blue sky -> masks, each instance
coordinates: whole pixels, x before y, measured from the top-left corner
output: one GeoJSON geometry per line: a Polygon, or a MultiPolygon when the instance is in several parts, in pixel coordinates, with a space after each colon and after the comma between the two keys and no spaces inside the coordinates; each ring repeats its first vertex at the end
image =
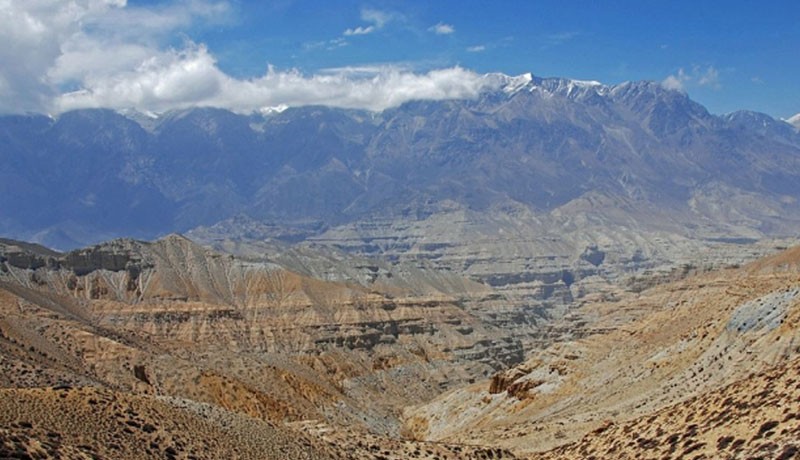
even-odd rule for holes
{"type": "Polygon", "coordinates": [[[311,103],[378,109],[404,101],[398,94],[425,98],[466,97],[478,88],[478,75],[490,72],[558,76],[614,84],[628,80],[654,80],[685,91],[715,114],[746,108],[786,118],[800,111],[800,2],[711,1],[494,1],[332,1],[81,0],[82,12],[65,15],[62,1],[11,0],[11,6],[0,6],[0,21],[8,22],[0,39],[20,45],[0,53],[9,66],[28,59],[21,70],[0,72],[0,110],[9,111],[16,109],[57,111],[86,106],[132,107],[155,111],[191,105],[218,105],[245,111],[253,100],[262,106],[311,103]],[[40,19],[47,33],[18,26],[40,19]]]}

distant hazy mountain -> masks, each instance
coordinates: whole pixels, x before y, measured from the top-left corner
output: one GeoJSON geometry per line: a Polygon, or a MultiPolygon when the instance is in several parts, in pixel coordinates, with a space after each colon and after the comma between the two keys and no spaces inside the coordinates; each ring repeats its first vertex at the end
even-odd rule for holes
{"type": "Polygon", "coordinates": [[[800,134],[785,123],[763,114],[742,112],[717,117],[681,93],[652,82],[625,83],[614,86],[569,80],[492,75],[500,88],[469,100],[411,102],[381,113],[314,107],[292,108],[276,114],[244,116],[217,109],[202,108],[168,113],[156,118],[130,112],[125,115],[107,110],[84,110],[66,113],[53,120],[45,116],[6,116],[0,118],[0,233],[65,248],[116,236],[149,237],[215,223],[241,214],[286,227],[311,228],[310,235],[341,225],[380,218],[418,220],[455,207],[480,214],[510,206],[539,216],[558,211],[559,215],[594,208],[579,200],[613,202],[612,208],[634,218],[645,210],[662,216],[642,223],[653,228],[684,226],[694,219],[708,220],[737,234],[772,234],[786,231],[785,221],[800,217],[800,134]]]}

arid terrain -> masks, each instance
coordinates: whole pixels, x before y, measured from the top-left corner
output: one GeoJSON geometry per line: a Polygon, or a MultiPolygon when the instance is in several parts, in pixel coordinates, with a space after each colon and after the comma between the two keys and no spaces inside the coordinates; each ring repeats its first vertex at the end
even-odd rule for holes
{"type": "Polygon", "coordinates": [[[539,347],[527,352],[512,335],[464,309],[464,301],[492,304],[493,290],[462,278],[455,296],[456,276],[437,288],[410,289],[410,278],[366,284],[327,281],[290,271],[271,262],[246,260],[205,249],[178,235],[151,243],[123,239],[61,255],[37,245],[2,240],[0,275],[0,387],[2,456],[13,458],[326,458],[690,458],[795,458],[797,454],[798,407],[797,362],[800,357],[800,249],[792,248],[741,266],[625,278],[615,288],[583,296],[574,309],[542,330],[539,347]]]}
{"type": "Polygon", "coordinates": [[[581,323],[591,325],[594,331],[582,339],[557,343],[530,357],[526,362],[494,376],[491,382],[483,382],[445,394],[434,402],[412,411],[411,428],[419,431],[419,437],[439,439],[494,439],[502,445],[532,451],[540,451],[573,440],[611,420],[620,421],[654,413],[670,405],[681,403],[759,372],[764,372],[797,356],[800,333],[798,329],[800,294],[798,271],[800,251],[796,248],[742,267],[714,271],[655,286],[638,293],[630,292],[613,301],[589,302],[574,313],[581,323]],[[459,424],[450,423],[457,415],[459,424]]]}
{"type": "MultiPolygon", "coordinates": [[[[270,264],[242,261],[201,248],[183,237],[171,236],[153,244],[121,240],[62,256],[34,245],[4,241],[0,290],[0,360],[7,448],[63,455],[94,455],[104,458],[221,458],[226,451],[247,458],[309,458],[353,458],[354,449],[364,451],[355,458],[458,458],[466,453],[495,452],[493,448],[432,444],[424,446],[400,440],[401,411],[411,401],[426,401],[445,390],[486,375],[522,359],[521,345],[458,307],[453,299],[443,295],[401,296],[398,288],[389,289],[394,295],[366,290],[361,286],[315,280],[270,264]],[[214,441],[227,430],[248,441],[214,441]],[[79,423],[96,411],[91,425],[79,423]],[[47,438],[48,433],[63,433],[58,439],[47,438]]],[[[476,285],[476,296],[486,294],[476,285]]]]}
{"type": "Polygon", "coordinates": [[[0,0],[0,459],[322,459],[339,460],[586,459],[800,460],[800,117],[799,2],[656,2],[533,2],[234,0],[0,0]]]}

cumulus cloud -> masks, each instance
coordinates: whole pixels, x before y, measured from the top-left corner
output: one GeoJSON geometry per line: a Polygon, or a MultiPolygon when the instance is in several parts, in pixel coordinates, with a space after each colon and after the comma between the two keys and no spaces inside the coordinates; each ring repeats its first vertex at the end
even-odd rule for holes
{"type": "Polygon", "coordinates": [[[421,99],[436,100],[474,97],[490,83],[482,76],[459,67],[435,70],[421,74],[389,66],[370,70],[362,69],[357,75],[348,70],[304,77],[299,71],[278,72],[271,68],[262,78],[243,82],[234,82],[228,92],[222,95],[233,109],[247,110],[255,99],[264,107],[285,104],[291,106],[318,104],[349,108],[361,108],[378,111],[397,106],[407,101],[421,99]],[[234,100],[243,92],[251,94],[249,98],[234,100]]]}
{"type": "Polygon", "coordinates": [[[60,45],[80,30],[78,22],[85,17],[90,17],[111,8],[124,6],[124,4],[102,1],[86,1],[67,4],[53,1],[32,0],[28,2],[0,2],[0,41],[5,44],[0,49],[0,62],[4,63],[0,69],[0,78],[3,83],[0,94],[0,107],[13,111],[39,111],[45,106],[48,99],[55,93],[46,80],[45,75],[61,52],[60,45]]]}
{"type": "Polygon", "coordinates": [[[116,108],[132,107],[143,110],[157,112],[194,105],[209,105],[212,98],[218,94],[227,76],[217,68],[214,60],[205,47],[197,46],[181,51],[168,51],[153,55],[144,60],[135,68],[110,74],[92,75],[85,78],[81,89],[59,95],[54,101],[54,111],[59,112],[81,108],[95,108],[99,107],[116,108]]]}
{"type": "Polygon", "coordinates": [[[486,46],[484,45],[474,45],[476,46],[471,46],[466,49],[466,51],[473,53],[475,53],[482,52],[486,50],[486,46]]]}
{"type": "Polygon", "coordinates": [[[0,69],[0,112],[43,112],[53,110],[52,102],[65,88],[80,87],[86,82],[109,78],[121,71],[134,68],[144,61],[160,53],[157,43],[166,36],[191,26],[199,19],[211,22],[225,18],[229,9],[228,3],[202,0],[186,0],[148,9],[128,6],[125,0],[75,0],[68,2],[57,0],[0,1],[0,39],[6,46],[0,47],[0,61],[5,63],[0,69]]]}
{"type": "MultiPolygon", "coordinates": [[[[474,97],[485,88],[496,84],[483,76],[459,67],[446,68],[420,73],[399,65],[352,67],[329,69],[310,75],[295,69],[280,70],[270,67],[261,77],[235,78],[222,71],[208,48],[188,39],[176,44],[173,37],[198,24],[210,24],[223,20],[231,9],[226,2],[207,0],[180,0],[155,7],[131,7],[123,0],[28,0],[24,2],[0,2],[0,39],[9,46],[0,47],[0,57],[6,65],[0,67],[0,112],[45,112],[54,114],[81,108],[135,109],[157,113],[173,109],[201,106],[219,107],[245,113],[280,106],[298,106],[315,104],[380,111],[416,99],[442,99],[474,97]]],[[[377,10],[363,9],[360,16],[375,30],[383,27],[398,16],[377,10]]],[[[318,45],[328,47],[347,45],[343,38],[318,45]]]]}
{"type": "Polygon", "coordinates": [[[428,30],[433,32],[438,35],[445,35],[454,34],[455,30],[454,26],[440,22],[433,26],[428,29],[428,30]]]}
{"type": "Polygon", "coordinates": [[[667,76],[662,82],[663,86],[668,89],[683,91],[692,86],[697,87],[709,87],[713,89],[721,89],[719,73],[717,69],[710,65],[705,68],[698,66],[694,66],[688,71],[683,68],[679,68],[676,74],[667,76]]]}

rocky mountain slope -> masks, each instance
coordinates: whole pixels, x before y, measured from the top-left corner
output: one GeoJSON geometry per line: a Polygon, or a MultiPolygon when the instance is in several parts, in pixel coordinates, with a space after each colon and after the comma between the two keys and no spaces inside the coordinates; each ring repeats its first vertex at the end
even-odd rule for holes
{"type": "Polygon", "coordinates": [[[152,244],[122,239],[64,254],[6,240],[0,246],[0,286],[4,315],[0,323],[4,338],[3,383],[9,385],[101,384],[117,388],[163,394],[217,404],[263,418],[292,421],[314,419],[384,434],[398,433],[399,410],[409,402],[429,399],[447,389],[523,360],[521,344],[506,333],[467,312],[445,293],[417,295],[395,286],[384,293],[355,284],[331,283],[303,276],[267,262],[244,261],[201,248],[185,238],[173,235],[152,244]]]}
{"type": "MultiPolygon", "coordinates": [[[[532,334],[541,323],[560,316],[586,292],[609,289],[632,271],[659,270],[668,272],[685,264],[731,265],[748,260],[746,244],[768,238],[795,236],[800,217],[800,134],[788,124],[751,111],[715,116],[683,94],[650,82],[631,82],[613,86],[528,75],[487,75],[487,90],[470,100],[412,102],[380,113],[313,107],[292,108],[280,113],[246,116],[209,108],[173,112],[150,118],[101,110],[70,111],[54,119],[36,115],[0,117],[0,233],[67,249],[116,236],[148,237],[186,230],[196,242],[218,248],[237,248],[246,257],[263,254],[261,243],[298,243],[359,257],[380,257],[422,284],[411,272],[431,269],[491,286],[503,297],[492,307],[509,309],[498,322],[525,323],[532,334]]],[[[482,305],[470,311],[488,318],[482,305]]]]}
{"type": "MultiPolygon", "coordinates": [[[[328,226],[362,220],[371,214],[425,216],[450,201],[467,208],[480,210],[519,202],[534,211],[551,211],[590,192],[628,202],[629,211],[657,202],[666,213],[687,212],[687,199],[713,199],[713,190],[729,189],[744,197],[751,193],[780,208],[780,197],[796,195],[798,134],[786,124],[759,113],[739,112],[720,117],[712,115],[682,93],[648,82],[625,83],[611,87],[568,80],[494,75],[495,87],[473,100],[415,102],[379,113],[310,107],[293,109],[268,116],[243,116],[212,108],[173,112],[144,124],[110,111],[88,110],[67,113],[54,120],[40,115],[2,117],[4,177],[13,180],[3,185],[19,199],[3,201],[4,225],[29,231],[53,229],[69,233],[90,223],[101,232],[127,232],[124,236],[189,229],[200,224],[211,224],[243,212],[261,220],[297,223],[316,221],[328,226]],[[31,204],[45,205],[49,213],[31,213],[31,204]]],[[[781,223],[751,209],[743,217],[761,221],[744,223],[731,218],[717,224],[722,228],[743,224],[752,230],[771,231],[781,223]]],[[[698,217],[709,217],[709,210],[697,209],[698,217]]],[[[662,229],[664,222],[651,222],[662,229]]]]}
{"type": "MultiPolygon", "coordinates": [[[[402,290],[415,281],[374,282],[370,291],[361,283],[321,281],[263,261],[245,260],[206,249],[176,234],[153,243],[121,239],[64,254],[35,245],[3,239],[0,252],[0,453],[48,458],[210,458],[234,452],[241,458],[582,458],[611,456],[637,458],[726,453],[731,459],[750,455],[796,456],[796,368],[800,341],[800,249],[794,248],[738,268],[684,273],[671,283],[662,278],[630,280],[630,288],[584,296],[582,306],[542,329],[552,345],[523,359],[521,344],[504,331],[471,314],[445,292],[402,290]],[[103,415],[79,424],[101,406],[103,415]]],[[[299,251],[286,255],[299,266],[322,257],[302,258],[299,251]]],[[[492,294],[475,288],[475,296],[492,294]]]]}
{"type": "Polygon", "coordinates": [[[176,459],[180,458],[305,459],[322,459],[343,458],[317,447],[297,433],[278,428],[266,422],[196,403],[173,401],[129,394],[95,387],[70,388],[63,387],[54,389],[0,389],[0,455],[4,458],[132,459],[157,458],[176,459]]]}
{"type": "MultiPolygon", "coordinates": [[[[612,444],[626,455],[662,458],[656,454],[671,445],[660,443],[669,435],[691,429],[693,423],[712,423],[712,415],[725,412],[717,405],[704,406],[702,402],[729,398],[738,401],[754,401],[761,397],[749,392],[775,378],[786,366],[796,365],[800,340],[800,251],[796,248],[740,268],[716,271],[657,286],[610,301],[589,302],[564,320],[562,328],[590,327],[583,339],[559,342],[532,356],[524,363],[495,375],[492,379],[450,392],[429,403],[407,411],[407,429],[418,438],[455,442],[470,440],[481,443],[491,440],[518,453],[544,451],[575,441],[565,458],[584,458],[584,451],[602,458],[612,444]],[[647,433],[659,433],[652,443],[637,444],[632,433],[647,438],[642,430],[623,430],[650,423],[647,433]],[[611,435],[600,435],[610,424],[615,427],[611,435]],[[579,442],[583,435],[597,433],[579,442]],[[608,444],[601,448],[595,441],[608,444]]],[[[707,443],[696,448],[715,450],[717,438],[709,445],[711,436],[757,436],[759,427],[792,406],[757,408],[753,402],[745,404],[747,418],[741,419],[741,434],[735,419],[720,419],[699,438],[678,436],[684,449],[695,443],[707,443]]],[[[784,381],[789,401],[796,392],[791,377],[784,381]]],[[[789,442],[794,425],[790,420],[780,439],[789,442]]],[[[786,444],[779,443],[769,449],[777,455],[786,444]]],[[[755,449],[754,445],[736,445],[744,449],[755,449]]],[[[682,451],[669,453],[677,457],[682,451]]]]}
{"type": "Polygon", "coordinates": [[[620,424],[606,423],[578,441],[534,457],[538,459],[594,458],[643,459],[679,458],[768,458],[785,460],[797,458],[800,453],[800,422],[798,388],[800,362],[795,359],[767,371],[756,374],[728,386],[691,398],[685,402],[668,407],[653,414],[620,424]]]}
{"type": "MultiPolygon", "coordinates": [[[[567,445],[613,422],[622,427],[670,408],[689,410],[691,399],[747,387],[733,383],[755,372],[765,376],[796,355],[797,252],[753,265],[744,265],[796,240],[800,214],[800,132],[788,124],[751,111],[714,116],[683,94],[647,81],[610,86],[564,79],[486,75],[489,90],[470,100],[412,102],[380,113],[312,107],[246,116],[209,108],[178,111],[151,118],[102,110],[80,110],[52,118],[36,115],[0,117],[0,233],[67,250],[118,236],[146,238],[185,230],[192,240],[172,234],[152,243],[122,238],[63,253],[35,244],[0,238],[0,384],[33,408],[43,401],[68,400],[65,414],[83,414],[84,400],[100,397],[153,413],[177,410],[185,428],[198,426],[190,411],[206,404],[266,422],[263,436],[304,456],[381,458],[509,457],[567,445]],[[54,386],[82,387],[80,391],[18,390],[54,386]]],[[[36,449],[37,442],[65,455],[101,455],[98,446],[46,440],[47,432],[9,420],[0,440],[14,449],[36,449]]],[[[150,450],[130,455],[162,456],[166,440],[150,450]]],[[[119,421],[98,420],[113,432],[126,431],[119,421]]]]}
{"type": "MultiPolygon", "coordinates": [[[[56,120],[41,115],[0,117],[2,193],[2,232],[66,246],[113,236],[152,236],[214,223],[241,214],[296,229],[295,234],[317,235],[343,224],[363,226],[378,219],[416,221],[450,210],[473,211],[509,218],[512,225],[533,224],[567,213],[561,227],[584,212],[587,201],[615,212],[591,213],[618,226],[638,221],[641,228],[702,237],[776,235],[789,228],[797,217],[797,176],[800,172],[800,135],[787,124],[750,111],[715,117],[684,94],[647,81],[606,86],[563,79],[489,75],[495,83],[475,100],[413,102],[379,113],[311,107],[297,108],[266,116],[244,116],[212,108],[172,112],[146,122],[106,110],[84,110],[62,114],[56,120]]],[[[486,230],[505,229],[499,221],[486,230]]]]}
{"type": "Polygon", "coordinates": [[[521,344],[467,313],[444,293],[403,291],[404,280],[385,288],[392,294],[366,290],[360,285],[328,282],[303,276],[267,262],[247,261],[210,251],[174,234],[154,243],[121,239],[63,254],[36,245],[10,240],[0,240],[0,346],[0,456],[26,455],[38,458],[216,458],[235,455],[239,458],[514,458],[510,452],[490,446],[449,445],[400,439],[399,416],[403,407],[522,360],[521,344]],[[99,410],[102,414],[87,423],[80,422],[99,410]]]}

